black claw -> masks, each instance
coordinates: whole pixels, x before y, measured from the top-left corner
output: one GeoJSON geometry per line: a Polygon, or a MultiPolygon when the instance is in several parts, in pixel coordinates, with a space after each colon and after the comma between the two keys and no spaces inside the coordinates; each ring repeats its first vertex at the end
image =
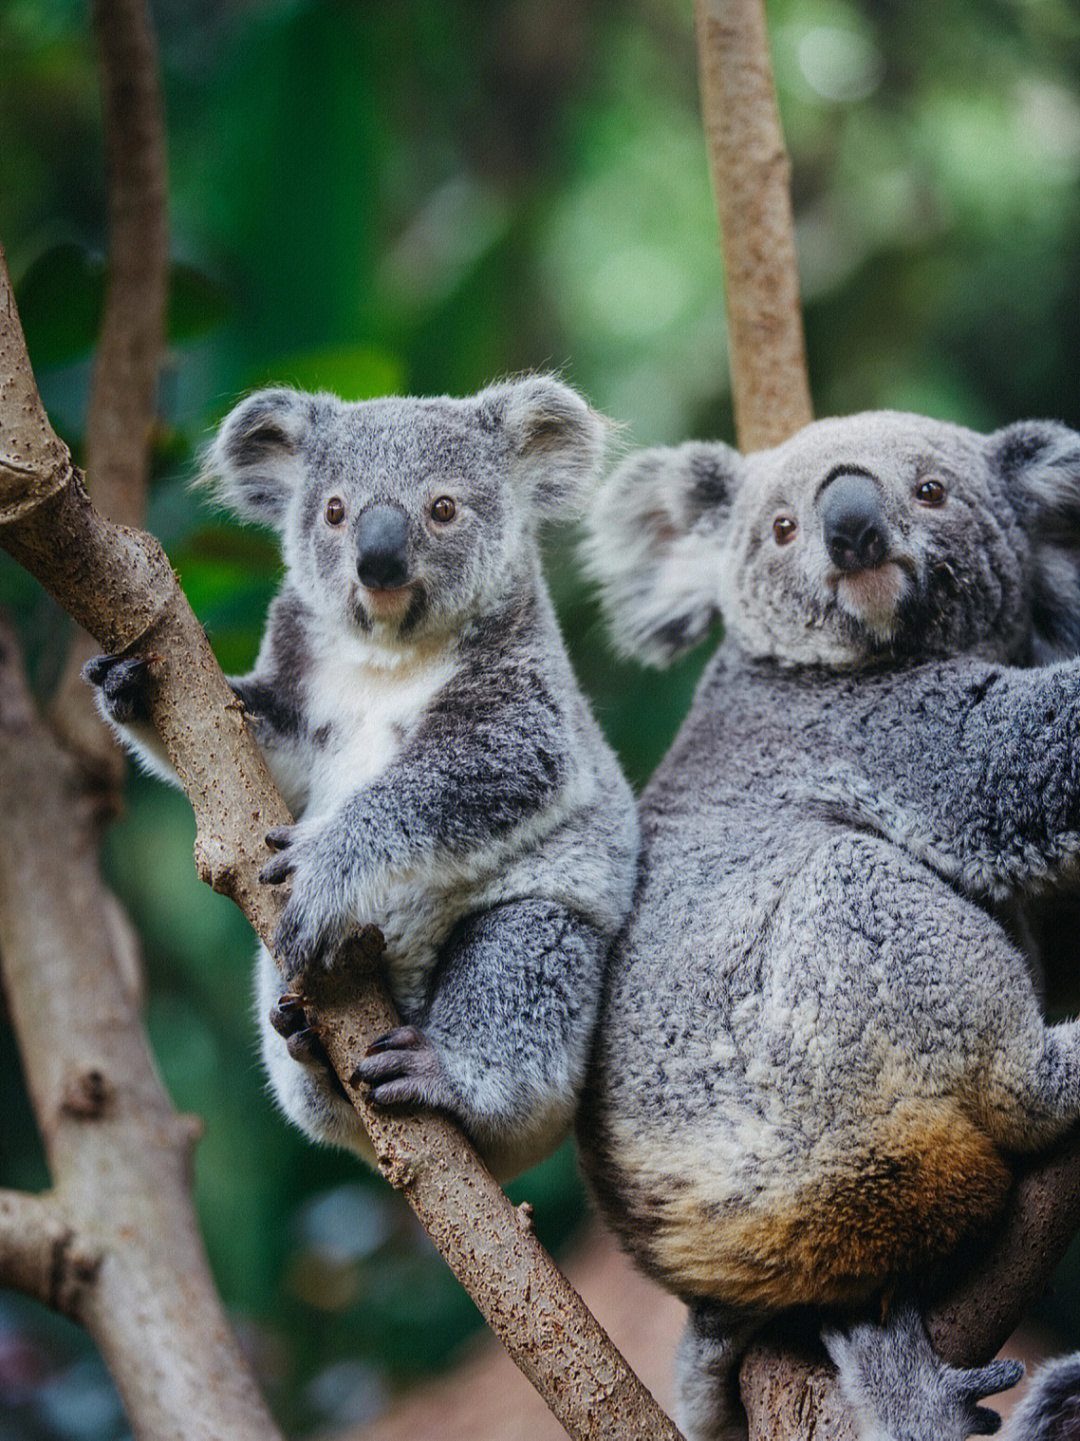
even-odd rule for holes
{"type": "Polygon", "coordinates": [[[85,663],[82,673],[87,682],[100,689],[109,715],[118,723],[150,719],[146,695],[146,685],[150,672],[150,657],[138,655],[125,657],[101,655],[85,663]]]}
{"type": "Polygon", "coordinates": [[[1000,1414],[989,1408],[976,1406],[973,1412],[971,1427],[971,1435],[993,1435],[1000,1429],[1002,1422],[1000,1414]]]}
{"type": "Polygon", "coordinates": [[[396,1029],[379,1037],[369,1045],[365,1053],[368,1057],[393,1049],[414,1048],[424,1044],[424,1035],[414,1026],[404,1026],[396,1029]]]}
{"type": "Polygon", "coordinates": [[[324,1047],[315,1032],[309,1027],[294,1031],[286,1037],[286,1045],[291,1058],[303,1063],[317,1063],[329,1067],[329,1062],[324,1047]]]}
{"type": "Polygon", "coordinates": [[[269,1013],[270,1024],[281,1035],[287,1037],[306,1026],[307,1021],[306,1012],[300,998],[292,993],[284,993],[272,1007],[269,1013]]]}
{"type": "Polygon", "coordinates": [[[268,846],[275,850],[280,850],[288,846],[291,842],[292,827],[288,826],[274,827],[268,831],[265,838],[268,846]]]}
{"type": "Polygon", "coordinates": [[[97,686],[101,685],[107,672],[115,662],[115,657],[108,655],[98,655],[86,661],[82,668],[82,676],[87,683],[97,686]]]}

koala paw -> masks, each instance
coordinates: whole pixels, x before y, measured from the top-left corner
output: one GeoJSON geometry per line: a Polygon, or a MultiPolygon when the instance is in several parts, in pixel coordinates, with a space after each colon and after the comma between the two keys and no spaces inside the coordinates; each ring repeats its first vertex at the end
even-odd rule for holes
{"type": "Polygon", "coordinates": [[[998,1431],[1002,1423],[1000,1413],[977,1404],[982,1399],[1015,1386],[1025,1373],[1022,1362],[1010,1360],[997,1360],[981,1368],[963,1369],[947,1368],[943,1378],[943,1385],[951,1391],[958,1412],[970,1435],[991,1435],[998,1431]]]}
{"type": "Polygon", "coordinates": [[[291,1058],[301,1064],[319,1070],[328,1084],[343,1097],[346,1093],[331,1064],[321,1041],[309,1023],[309,1019],[300,997],[287,991],[272,1006],[268,1018],[273,1029],[284,1038],[287,1050],[291,1058]]]}
{"type": "Polygon", "coordinates": [[[909,1303],[897,1306],[883,1325],[860,1322],[843,1331],[826,1328],[821,1337],[839,1372],[841,1391],[875,1436],[896,1441],[962,1441],[970,1435],[993,1435],[1001,1425],[999,1413],[978,1404],[982,1399],[1015,1385],[1025,1370],[1020,1362],[999,1360],[981,1368],[961,1369],[946,1364],[934,1352],[918,1312],[909,1303]]]}
{"type": "Polygon", "coordinates": [[[366,1083],[372,1087],[372,1100],[379,1105],[419,1105],[455,1113],[459,1108],[459,1098],[438,1052],[422,1031],[413,1026],[403,1026],[373,1041],[351,1079],[352,1084],[366,1083]]]}
{"type": "Polygon", "coordinates": [[[332,887],[339,871],[321,843],[321,831],[302,823],[276,828],[267,833],[267,842],[277,853],[260,871],[260,879],[267,884],[279,884],[292,877],[292,893],[284,909],[275,934],[274,952],[290,980],[321,961],[330,962],[348,929],[348,920],[332,887]]]}
{"type": "Polygon", "coordinates": [[[102,707],[110,720],[119,725],[150,721],[150,710],[148,696],[148,685],[151,678],[151,657],[138,655],[123,657],[102,654],[87,661],[82,670],[83,679],[98,690],[102,707]]]}

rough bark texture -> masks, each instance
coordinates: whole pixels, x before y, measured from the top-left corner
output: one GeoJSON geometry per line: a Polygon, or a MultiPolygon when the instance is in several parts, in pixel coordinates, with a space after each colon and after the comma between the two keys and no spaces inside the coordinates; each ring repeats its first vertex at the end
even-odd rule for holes
{"type": "Polygon", "coordinates": [[[207,1266],[190,1199],[190,1152],[199,1122],[175,1114],[155,1072],[136,1004],[113,949],[115,920],[97,870],[98,816],[79,766],[38,719],[24,684],[13,636],[4,628],[0,633],[0,808],[5,818],[5,843],[0,850],[0,949],[5,995],[55,1185],[45,1197],[0,1197],[0,1275],[81,1323],[94,1338],[120,1390],[136,1435],[153,1440],[210,1441],[227,1433],[232,1441],[268,1441],[277,1434],[228,1327],[207,1266]]]}
{"type": "MultiPolygon", "coordinates": [[[[31,381],[6,272],[0,256],[0,358],[18,373],[19,406],[8,416],[0,409],[0,544],[10,551],[109,652],[134,649],[154,657],[153,719],[196,813],[196,862],[202,878],[237,902],[261,937],[270,944],[282,902],[278,889],[258,884],[258,871],[269,855],[264,833],[290,819],[232,695],[158,545],[148,537],[105,520],[91,507],[84,485],[44,419],[31,381]]],[[[584,1438],[675,1438],[679,1434],[638,1381],[457,1131],[438,1116],[390,1117],[357,1099],[385,1175],[401,1189],[485,1317],[572,1436],[584,1438]]],[[[369,934],[349,975],[323,979],[310,990],[327,1050],[341,1077],[351,1076],[371,1039],[396,1023],[373,959],[378,948],[369,934]]]]}
{"type": "Polygon", "coordinates": [[[778,443],[813,419],[806,364],[790,188],[790,168],[776,104],[763,0],[695,0],[704,123],[719,216],[725,273],[730,360],[738,444],[746,452],[778,443]]]}

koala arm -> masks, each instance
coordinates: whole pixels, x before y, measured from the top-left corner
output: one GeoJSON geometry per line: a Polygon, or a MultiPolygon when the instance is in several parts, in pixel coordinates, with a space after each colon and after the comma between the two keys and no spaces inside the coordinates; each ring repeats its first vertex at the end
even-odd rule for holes
{"type": "Polygon", "coordinates": [[[1080,857],[1080,662],[1035,669],[1014,669],[965,660],[940,663],[853,684],[841,709],[841,753],[860,757],[853,768],[834,768],[810,784],[818,796],[850,818],[880,831],[973,895],[998,899],[1049,884],[1080,857]]]}
{"type": "Polygon", "coordinates": [[[566,757],[570,750],[563,717],[538,676],[533,685],[516,685],[530,698],[510,704],[497,686],[487,685],[483,693],[448,687],[395,760],[378,777],[346,797],[333,811],[270,834],[270,840],[280,851],[263,870],[263,879],[275,883],[293,876],[292,895],[283,915],[275,951],[294,975],[338,943],[351,926],[375,909],[382,884],[394,875],[436,865],[451,873],[457,868],[465,879],[475,865],[485,866],[487,854],[518,842],[532,821],[550,823],[568,782],[566,757]]]}

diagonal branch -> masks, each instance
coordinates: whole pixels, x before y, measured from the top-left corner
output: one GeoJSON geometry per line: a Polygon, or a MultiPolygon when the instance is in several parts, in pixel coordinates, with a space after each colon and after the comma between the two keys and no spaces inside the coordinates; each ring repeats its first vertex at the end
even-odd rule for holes
{"type": "MultiPolygon", "coordinates": [[[[154,657],[153,719],[197,816],[196,864],[202,877],[238,904],[262,938],[270,945],[282,902],[275,888],[258,884],[258,871],[269,855],[264,839],[267,829],[290,820],[240,711],[160,548],[149,536],[106,522],[91,506],[80,476],[48,427],[33,385],[6,272],[0,255],[0,354],[24,403],[12,410],[0,389],[0,541],[110,653],[135,648],[154,657]]],[[[376,1110],[358,1093],[352,1097],[367,1127],[384,1174],[404,1194],[495,1332],[572,1436],[608,1441],[630,1438],[673,1441],[679,1436],[531,1233],[526,1217],[512,1206],[455,1129],[438,1115],[389,1116],[376,1110]]],[[[354,973],[326,978],[312,996],[330,1060],[341,1077],[350,1078],[371,1039],[395,1023],[369,947],[360,946],[354,973]]]]}

